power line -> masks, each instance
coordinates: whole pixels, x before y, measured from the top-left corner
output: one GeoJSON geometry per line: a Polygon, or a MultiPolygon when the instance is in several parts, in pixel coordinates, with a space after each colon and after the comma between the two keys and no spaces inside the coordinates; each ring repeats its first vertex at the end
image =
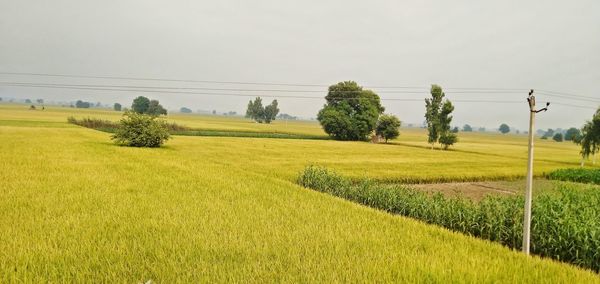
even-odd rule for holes
{"type": "MultiPolygon", "coordinates": [[[[56,88],[90,90],[108,90],[125,91],[124,89],[137,92],[139,91],[148,90],[154,91],[157,93],[180,93],[168,91],[169,90],[192,90],[215,91],[259,92],[272,92],[295,93],[324,93],[324,91],[310,90],[271,89],[253,89],[231,88],[215,88],[193,87],[175,87],[127,85],[105,85],[83,84],[32,83],[30,82],[0,82],[0,85],[16,87],[35,87],[42,88],[46,87],[51,88],[56,88]]],[[[479,92],[466,91],[462,92],[448,92],[448,94],[513,94],[508,92],[499,92],[491,91],[479,92]]],[[[580,99],[570,98],[562,95],[546,94],[541,94],[544,96],[563,98],[574,100],[579,100],[600,103],[600,100],[580,99]]],[[[380,92],[378,93],[395,94],[424,94],[428,92],[397,91],[393,92],[380,92]]],[[[354,93],[357,91],[337,91],[343,93],[354,93]]],[[[192,92],[180,92],[183,93],[194,93],[192,92]]],[[[291,97],[289,96],[279,96],[282,97],[291,97]]],[[[269,95],[261,94],[263,96],[267,96],[269,95]]]]}
{"type": "MultiPolygon", "coordinates": [[[[121,80],[144,81],[180,82],[197,83],[231,84],[238,85],[260,85],[281,86],[304,87],[329,87],[329,85],[323,84],[282,83],[264,82],[252,82],[230,81],[206,80],[172,79],[166,78],[150,78],[134,77],[112,76],[79,75],[65,74],[37,73],[21,72],[0,72],[1,75],[33,76],[46,77],[84,78],[89,79],[98,79],[121,80]]],[[[456,87],[454,88],[446,88],[444,89],[463,90],[513,91],[527,91],[527,88],[486,88],[464,87],[456,87]]],[[[375,86],[364,86],[368,88],[391,89],[424,89],[428,91],[429,87],[423,86],[375,86]]]]}
{"type": "MultiPolygon", "coordinates": [[[[154,91],[155,90],[194,90],[217,91],[254,92],[308,93],[321,93],[321,90],[300,90],[278,89],[258,89],[224,88],[188,87],[139,86],[119,85],[99,85],[67,84],[40,83],[18,82],[4,82],[4,85],[16,87],[31,87],[66,88],[86,90],[129,91],[140,92],[143,90],[156,93],[166,93],[201,94],[192,92],[154,91]]],[[[1,75],[35,76],[52,77],[78,78],[145,81],[174,82],[207,83],[213,84],[254,85],[300,87],[328,87],[328,85],[318,84],[276,83],[245,82],[235,81],[199,80],[174,79],[152,78],[109,76],[76,75],[66,74],[34,73],[20,72],[0,72],[1,75]]],[[[497,88],[475,87],[457,87],[453,88],[447,87],[445,93],[450,94],[516,94],[526,90],[519,88],[497,88]]],[[[386,91],[378,91],[378,93],[399,94],[424,94],[429,92],[427,87],[395,86],[366,86],[369,88],[377,88],[386,89],[386,91]],[[387,89],[402,89],[400,90],[391,90],[387,91],[387,89]]],[[[600,103],[600,98],[572,94],[546,90],[540,90],[537,92],[545,96],[580,101],[593,102],[600,103]]],[[[588,108],[588,107],[563,103],[562,105],[575,107],[588,108]]],[[[226,95],[219,93],[201,93],[207,95],[226,95]]],[[[275,97],[277,96],[261,94],[266,97],[275,97]]],[[[294,96],[298,98],[310,98],[305,96],[294,96]]]]}
{"type": "MultiPolygon", "coordinates": [[[[0,84],[9,86],[22,87],[44,88],[61,89],[89,90],[100,91],[134,92],[145,93],[181,94],[203,95],[214,96],[224,96],[247,97],[254,97],[257,95],[251,94],[229,93],[196,92],[172,91],[168,91],[144,89],[129,89],[109,88],[87,87],[54,86],[50,85],[21,85],[15,84],[15,85],[0,83],[0,84]]],[[[479,103],[521,103],[521,101],[486,100],[464,100],[458,99],[453,102],[479,103]]],[[[266,94],[262,97],[281,98],[312,99],[324,100],[324,97],[306,96],[295,95],[291,96],[272,95],[266,94]]],[[[389,101],[422,102],[425,98],[381,98],[381,100],[389,101]]],[[[343,100],[360,99],[358,98],[345,98],[336,98],[336,100],[343,100]]]]}
{"type": "MultiPolygon", "coordinates": [[[[280,89],[253,89],[231,88],[218,88],[196,87],[176,87],[154,86],[126,85],[113,85],[77,84],[67,84],[24,82],[0,82],[0,84],[6,85],[17,86],[55,86],[78,87],[101,88],[131,88],[138,89],[181,90],[199,90],[222,91],[260,92],[308,93],[322,93],[327,92],[324,90],[302,90],[280,89]]],[[[451,91],[445,93],[452,94],[479,94],[483,93],[498,94],[507,94],[515,92],[513,91],[494,91],[490,90],[485,92],[479,91],[451,91]]],[[[376,93],[393,94],[426,94],[430,92],[428,90],[418,91],[403,91],[379,91],[376,93]]],[[[345,91],[341,90],[335,92],[342,93],[355,93],[359,91],[345,91]]]]}

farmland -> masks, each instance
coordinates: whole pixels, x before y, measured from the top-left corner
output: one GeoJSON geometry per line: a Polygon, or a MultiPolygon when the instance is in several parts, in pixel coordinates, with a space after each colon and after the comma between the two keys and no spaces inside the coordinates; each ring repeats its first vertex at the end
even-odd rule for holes
{"type": "MultiPolygon", "coordinates": [[[[225,281],[236,282],[360,282],[365,279],[377,279],[383,282],[427,281],[508,282],[600,282],[598,275],[563,263],[525,256],[494,243],[469,237],[411,219],[392,215],[298,186],[295,182],[298,173],[308,165],[315,164],[334,169],[345,176],[357,179],[367,178],[387,182],[416,182],[516,179],[524,175],[526,164],[525,136],[473,133],[459,135],[460,142],[450,151],[429,150],[421,129],[403,129],[400,138],[387,145],[353,142],[225,137],[199,137],[177,136],[160,149],[118,147],[109,142],[109,134],[68,124],[67,117],[93,117],[117,121],[121,115],[117,112],[49,107],[43,111],[30,111],[21,105],[0,105],[0,179],[3,183],[0,192],[0,282],[72,282],[93,280],[99,282],[129,282],[153,280],[159,282],[225,281]]],[[[295,133],[315,135],[323,134],[317,123],[300,121],[276,122],[271,125],[256,124],[244,119],[216,116],[172,115],[169,120],[183,125],[205,129],[295,133]]],[[[541,140],[537,142],[535,174],[539,176],[554,169],[578,166],[579,160],[576,145],[541,140]]]]}

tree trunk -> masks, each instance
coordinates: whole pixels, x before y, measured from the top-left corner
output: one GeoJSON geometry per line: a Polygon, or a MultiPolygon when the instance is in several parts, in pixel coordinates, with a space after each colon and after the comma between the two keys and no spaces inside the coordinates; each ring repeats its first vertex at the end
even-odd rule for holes
{"type": "Polygon", "coordinates": [[[584,167],[584,159],[582,156],[580,167],[584,167]]]}

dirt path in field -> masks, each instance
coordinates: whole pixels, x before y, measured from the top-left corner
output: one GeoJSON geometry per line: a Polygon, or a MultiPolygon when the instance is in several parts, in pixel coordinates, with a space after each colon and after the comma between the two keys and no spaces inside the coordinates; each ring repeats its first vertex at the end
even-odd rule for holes
{"type": "Polygon", "coordinates": [[[521,189],[513,182],[461,182],[459,183],[448,183],[426,184],[419,184],[411,185],[411,187],[422,190],[431,194],[439,192],[448,197],[461,196],[469,198],[475,201],[479,201],[487,195],[516,195],[521,189]]]}

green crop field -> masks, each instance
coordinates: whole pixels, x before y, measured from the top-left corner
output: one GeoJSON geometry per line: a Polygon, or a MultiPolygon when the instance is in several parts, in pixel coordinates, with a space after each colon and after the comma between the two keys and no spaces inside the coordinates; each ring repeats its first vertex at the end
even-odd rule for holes
{"type": "MultiPolygon", "coordinates": [[[[401,130],[401,137],[388,145],[354,142],[254,138],[174,136],[164,147],[156,149],[120,147],[109,142],[110,134],[69,124],[66,117],[89,117],[118,120],[121,114],[112,111],[59,108],[31,111],[22,105],[0,105],[0,282],[145,282],[149,280],[159,283],[184,282],[545,282],[600,283],[600,277],[595,273],[551,260],[525,256],[497,244],[469,237],[411,219],[385,213],[328,195],[303,188],[295,183],[298,173],[309,164],[323,165],[349,177],[410,182],[507,179],[524,176],[526,164],[526,140],[525,136],[472,133],[459,135],[460,141],[452,151],[430,150],[424,141],[426,133],[419,129],[401,130]]],[[[187,126],[207,129],[297,133],[316,135],[323,134],[317,123],[300,121],[276,122],[271,125],[262,125],[239,118],[216,116],[174,115],[168,119],[187,126]]],[[[551,170],[579,165],[578,148],[573,144],[537,140],[535,174],[540,175],[551,170]]]]}

